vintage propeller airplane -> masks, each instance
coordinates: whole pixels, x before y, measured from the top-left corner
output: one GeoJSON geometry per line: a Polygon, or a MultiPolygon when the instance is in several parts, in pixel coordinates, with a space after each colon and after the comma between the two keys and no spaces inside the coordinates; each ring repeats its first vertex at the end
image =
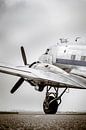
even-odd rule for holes
{"type": "Polygon", "coordinates": [[[75,40],[76,44],[67,44],[68,41],[63,39],[60,39],[60,44],[58,44],[47,49],[45,53],[39,58],[39,60],[31,64],[27,64],[27,60],[24,48],[25,47],[21,46],[21,52],[24,64],[24,66],[15,67],[3,65],[4,64],[0,64],[0,72],[20,77],[20,78],[14,86],[11,91],[12,94],[19,88],[24,81],[27,81],[30,85],[35,87],[39,92],[43,91],[46,86],[46,94],[45,99],[43,103],[43,109],[46,114],[55,114],[57,111],[58,107],[61,103],[62,100],[61,99],[62,95],[65,93],[68,88],[82,89],[86,89],[86,45],[83,45],[77,44],[77,39],[75,40]],[[59,93],[59,89],[62,88],[63,88],[60,94],[59,93]]]}

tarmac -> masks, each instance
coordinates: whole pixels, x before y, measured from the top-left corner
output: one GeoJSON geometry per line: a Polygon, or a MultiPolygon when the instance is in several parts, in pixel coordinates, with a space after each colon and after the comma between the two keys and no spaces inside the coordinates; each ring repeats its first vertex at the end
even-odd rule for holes
{"type": "Polygon", "coordinates": [[[12,113],[14,114],[10,113],[2,113],[4,114],[0,114],[0,130],[86,130],[86,113],[58,113],[55,115],[47,115],[40,113],[12,113]]]}

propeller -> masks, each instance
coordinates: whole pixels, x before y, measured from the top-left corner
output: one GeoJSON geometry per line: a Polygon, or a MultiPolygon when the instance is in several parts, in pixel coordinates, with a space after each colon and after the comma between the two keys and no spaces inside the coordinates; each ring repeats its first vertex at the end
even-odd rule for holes
{"type": "Polygon", "coordinates": [[[25,65],[27,65],[27,60],[24,48],[25,47],[21,46],[21,52],[24,64],[25,65]]]}
{"type": "Polygon", "coordinates": [[[24,78],[20,78],[11,90],[10,92],[13,94],[20,86],[24,81],[24,78]]]}
{"type": "MultiPolygon", "coordinates": [[[[11,90],[10,92],[13,94],[21,85],[24,81],[24,78],[20,78],[11,90]]],[[[21,46],[21,52],[24,64],[25,65],[27,65],[27,60],[24,48],[25,47],[21,46]]]]}
{"type": "MultiPolygon", "coordinates": [[[[35,62],[29,65],[30,64],[27,64],[27,60],[24,48],[25,47],[21,46],[21,53],[24,64],[25,65],[28,65],[29,68],[33,67],[31,66],[37,63],[39,63],[39,61],[37,62],[35,62]]],[[[24,81],[24,78],[20,78],[16,83],[13,88],[12,88],[10,92],[13,94],[21,85],[24,81]]],[[[28,81],[30,84],[34,86],[34,84],[30,81],[28,81]]]]}

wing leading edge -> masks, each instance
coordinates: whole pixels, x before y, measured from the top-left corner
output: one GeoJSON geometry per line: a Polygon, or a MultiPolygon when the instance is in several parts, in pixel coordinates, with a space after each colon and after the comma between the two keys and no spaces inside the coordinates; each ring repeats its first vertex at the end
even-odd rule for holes
{"type": "Polygon", "coordinates": [[[67,73],[68,74],[59,71],[59,70],[58,68],[58,73],[56,73],[56,74],[52,72],[35,69],[29,68],[25,66],[23,67],[16,67],[8,66],[1,64],[0,65],[0,72],[3,73],[12,75],[20,77],[25,79],[24,80],[34,81],[37,85],[38,84],[42,82],[46,85],[55,86],[61,88],[66,88],[64,87],[73,88],[82,89],[86,89],[86,80],[83,78],[82,77],[67,73]]]}

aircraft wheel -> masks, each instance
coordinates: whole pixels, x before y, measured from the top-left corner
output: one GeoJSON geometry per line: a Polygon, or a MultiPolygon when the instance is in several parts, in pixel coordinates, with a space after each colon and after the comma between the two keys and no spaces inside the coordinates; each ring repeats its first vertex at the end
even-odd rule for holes
{"type": "Polygon", "coordinates": [[[50,102],[55,98],[52,96],[48,96],[46,100],[46,97],[43,104],[43,109],[46,115],[47,114],[56,114],[58,107],[58,102],[56,100],[51,103],[50,102]],[[50,103],[50,104],[49,105],[49,103],[50,103]]]}

